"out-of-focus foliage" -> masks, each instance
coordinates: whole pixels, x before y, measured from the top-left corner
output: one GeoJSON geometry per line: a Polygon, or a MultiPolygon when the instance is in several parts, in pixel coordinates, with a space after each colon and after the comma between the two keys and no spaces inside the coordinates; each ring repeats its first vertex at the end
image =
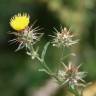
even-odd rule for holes
{"type": "MultiPolygon", "coordinates": [[[[81,69],[88,72],[88,77],[87,75],[86,81],[95,81],[96,79],[96,28],[96,0],[0,0],[0,96],[32,96],[34,90],[44,85],[46,80],[50,78],[49,76],[41,72],[36,71],[37,69],[41,67],[38,63],[40,62],[35,61],[31,61],[30,56],[29,58],[26,54],[25,56],[25,50],[19,51],[20,52],[15,52],[13,51],[17,48],[17,44],[12,45],[8,44],[8,40],[15,37],[14,36],[7,34],[11,32],[8,31],[14,31],[10,28],[9,23],[9,21],[12,16],[20,12],[26,12],[30,14],[31,18],[31,23],[37,20],[37,21],[36,25],[45,28],[42,30],[45,34],[43,39],[41,43],[37,43],[40,44],[41,51],[46,41],[50,40],[49,34],[53,34],[53,27],[55,27],[58,29],[60,25],[66,26],[70,28],[70,30],[77,34],[78,38],[80,38],[80,44],[74,48],[72,50],[77,53],[77,58],[72,58],[73,61],[79,64],[82,63],[83,68],[81,69]]],[[[57,66],[58,68],[57,60],[60,54],[57,49],[53,48],[50,46],[47,53],[46,60],[48,63],[49,67],[53,69],[54,70],[57,66]]],[[[58,91],[55,96],[64,96],[63,91],[65,90],[58,90],[58,91]]],[[[94,86],[95,90],[96,90],[96,89],[94,86]]]]}

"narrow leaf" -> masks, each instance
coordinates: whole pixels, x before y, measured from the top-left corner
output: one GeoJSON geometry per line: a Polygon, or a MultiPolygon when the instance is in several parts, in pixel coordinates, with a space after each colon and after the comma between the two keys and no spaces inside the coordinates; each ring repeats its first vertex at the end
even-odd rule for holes
{"type": "Polygon", "coordinates": [[[44,61],[44,58],[48,47],[50,43],[49,41],[48,43],[46,43],[42,52],[41,57],[42,61],[44,61]]]}
{"type": "Polygon", "coordinates": [[[37,71],[44,72],[50,75],[50,73],[45,69],[40,69],[37,71]]]}

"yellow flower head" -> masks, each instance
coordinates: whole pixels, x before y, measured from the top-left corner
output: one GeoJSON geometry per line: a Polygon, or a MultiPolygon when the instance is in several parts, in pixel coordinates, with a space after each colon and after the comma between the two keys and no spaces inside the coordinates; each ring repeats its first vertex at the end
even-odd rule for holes
{"type": "Polygon", "coordinates": [[[28,26],[30,17],[29,16],[28,14],[24,13],[23,14],[19,13],[17,15],[13,16],[10,20],[10,25],[14,30],[19,31],[24,29],[28,26]]]}

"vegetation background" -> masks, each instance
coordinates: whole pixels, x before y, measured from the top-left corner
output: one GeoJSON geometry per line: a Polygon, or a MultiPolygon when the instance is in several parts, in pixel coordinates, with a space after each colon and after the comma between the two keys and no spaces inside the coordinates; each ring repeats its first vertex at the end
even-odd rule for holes
{"type": "MultiPolygon", "coordinates": [[[[10,27],[9,22],[10,18],[15,14],[25,12],[30,14],[31,19],[31,23],[33,23],[36,19],[37,21],[36,26],[39,26],[45,28],[41,31],[45,34],[43,38],[41,43],[37,43],[40,45],[41,51],[46,41],[50,40],[49,36],[47,35],[52,34],[53,34],[53,27],[56,27],[58,30],[61,24],[62,25],[69,28],[74,32],[79,35],[80,40],[80,44],[72,49],[73,51],[77,53],[77,57],[75,59],[76,63],[80,64],[81,62],[82,64],[82,68],[83,70],[88,72],[86,79],[87,82],[92,82],[96,80],[96,0],[0,0],[0,96],[68,96],[64,94],[67,92],[65,91],[67,90],[61,89],[57,89],[56,85],[54,84],[50,81],[50,77],[46,74],[41,72],[38,72],[37,69],[41,67],[35,59],[35,61],[31,61],[30,57],[25,54],[25,50],[17,51],[19,52],[14,52],[18,45],[15,44],[11,45],[7,42],[11,39],[15,37],[14,36],[7,34],[11,31],[13,31],[10,27]],[[47,95],[50,93],[49,89],[55,93],[51,95],[47,95]],[[54,87],[51,89],[50,88],[54,87]],[[44,90],[46,89],[47,91],[44,90]],[[45,95],[44,94],[45,91],[45,95]]],[[[54,70],[54,68],[58,67],[58,63],[57,65],[56,61],[58,58],[58,50],[52,47],[48,48],[46,59],[48,63],[48,66],[54,70]]],[[[93,83],[94,87],[93,88],[92,86],[91,93],[87,93],[90,92],[90,88],[89,86],[89,91],[86,93],[85,91],[86,96],[93,96],[92,93],[96,94],[96,84],[93,83]]]]}

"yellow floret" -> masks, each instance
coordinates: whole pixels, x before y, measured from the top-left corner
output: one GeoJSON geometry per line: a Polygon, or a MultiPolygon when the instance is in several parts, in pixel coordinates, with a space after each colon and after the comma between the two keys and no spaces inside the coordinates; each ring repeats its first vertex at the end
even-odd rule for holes
{"type": "Polygon", "coordinates": [[[14,16],[10,19],[10,25],[14,30],[19,31],[25,29],[27,26],[28,28],[29,20],[30,18],[28,14],[24,13],[26,14],[22,14],[20,13],[14,16]]]}

